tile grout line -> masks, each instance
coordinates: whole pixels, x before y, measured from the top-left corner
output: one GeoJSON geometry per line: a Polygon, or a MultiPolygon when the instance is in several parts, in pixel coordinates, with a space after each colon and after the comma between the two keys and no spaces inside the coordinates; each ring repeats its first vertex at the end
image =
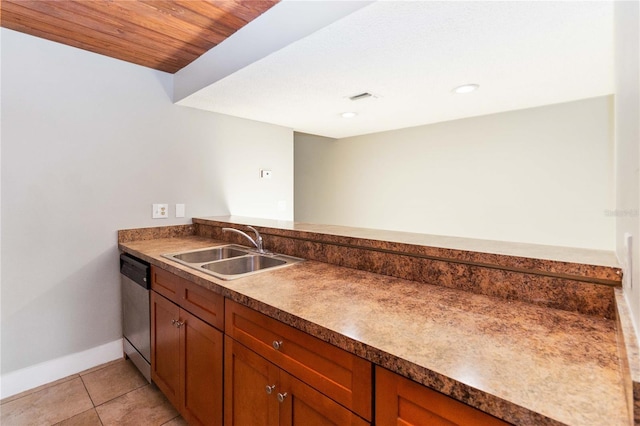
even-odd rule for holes
{"type": "Polygon", "coordinates": [[[97,406],[94,407],[97,408],[102,406],[121,397],[145,387],[146,386],[150,386],[150,383],[145,383],[120,395],[114,397],[110,399],[103,402],[97,406]]]}
{"type": "MultiPolygon", "coordinates": [[[[95,403],[99,400],[94,398],[88,389],[88,384],[85,379],[85,375],[89,383],[93,383],[92,378],[94,373],[101,371],[103,372],[100,376],[109,375],[110,371],[106,372],[104,370],[112,366],[111,362],[106,365],[98,367],[88,372],[76,373],[59,380],[48,384],[42,385],[41,389],[25,391],[25,394],[19,397],[12,396],[7,398],[16,398],[2,403],[4,409],[4,404],[8,404],[14,401],[19,401],[25,398],[33,396],[57,386],[74,381],[79,378],[85,391],[85,395],[89,397],[91,408],[85,410],[80,413],[76,413],[58,421],[55,425],[58,426],[62,423],[66,422],[75,417],[83,414],[88,417],[87,412],[93,411],[98,420],[99,426],[105,426],[108,419],[106,416],[104,421],[97,409],[120,398],[125,396],[130,393],[140,391],[146,393],[145,389],[157,390],[155,385],[146,381],[138,382],[137,386],[122,393],[99,404],[95,403]]],[[[162,425],[164,425],[181,418],[178,412],[175,417],[166,420],[162,425]]],[[[112,413],[111,409],[106,407],[102,410],[104,415],[108,415],[112,413]]],[[[84,396],[78,398],[74,398],[74,401],[84,399],[84,396]]],[[[100,392],[96,394],[96,398],[100,397],[100,392]]]]}
{"type": "Polygon", "coordinates": [[[179,418],[180,418],[181,415],[179,413],[177,416],[171,419],[170,419],[166,422],[159,426],[163,426],[166,425],[175,420],[179,418]]]}
{"type": "MultiPolygon", "coordinates": [[[[105,426],[96,408],[96,406],[87,387],[82,375],[78,374],[80,375],[78,375],[82,382],[83,386],[89,397],[92,404],[92,410],[96,413],[96,417],[97,416],[101,426],[105,426]]],[[[101,367],[100,369],[94,371],[98,371],[102,369],[101,367]]]]}
{"type": "Polygon", "coordinates": [[[92,406],[95,410],[96,406],[95,403],[90,393],[82,376],[80,376],[83,386],[92,404],[92,406]]]}
{"type": "Polygon", "coordinates": [[[100,424],[104,426],[102,419],[99,412],[98,412],[97,408],[102,406],[106,404],[127,394],[142,388],[150,384],[146,383],[143,384],[134,389],[128,391],[103,402],[98,405],[96,405],[87,388],[83,377],[85,376],[109,367],[109,365],[105,365],[105,366],[96,370],[90,372],[83,375],[78,375],[82,381],[84,387],[92,403],[94,409],[100,422],[100,424]]]}

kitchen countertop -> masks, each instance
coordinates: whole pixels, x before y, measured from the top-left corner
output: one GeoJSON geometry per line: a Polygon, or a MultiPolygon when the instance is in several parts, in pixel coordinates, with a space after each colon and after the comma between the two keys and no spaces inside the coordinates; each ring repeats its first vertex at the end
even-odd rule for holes
{"type": "Polygon", "coordinates": [[[119,248],[203,286],[398,373],[515,424],[626,425],[631,423],[631,416],[627,407],[622,374],[617,350],[615,321],[512,301],[311,261],[230,281],[224,281],[163,258],[161,254],[205,247],[223,243],[202,237],[186,236],[121,243],[119,248]]]}

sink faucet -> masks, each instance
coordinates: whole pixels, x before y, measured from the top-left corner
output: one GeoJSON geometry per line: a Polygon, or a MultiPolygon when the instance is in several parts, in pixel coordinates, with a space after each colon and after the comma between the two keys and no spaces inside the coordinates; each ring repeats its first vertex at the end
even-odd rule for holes
{"type": "Polygon", "coordinates": [[[222,228],[223,232],[231,231],[239,234],[243,236],[251,242],[256,248],[259,253],[268,253],[263,247],[263,240],[260,234],[255,228],[251,226],[246,226],[250,229],[255,232],[255,239],[250,236],[246,233],[240,230],[232,228],[222,228]]]}

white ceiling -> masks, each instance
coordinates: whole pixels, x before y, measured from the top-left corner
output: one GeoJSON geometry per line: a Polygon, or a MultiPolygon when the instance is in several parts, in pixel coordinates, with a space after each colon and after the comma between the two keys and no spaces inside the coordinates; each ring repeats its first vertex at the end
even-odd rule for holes
{"type": "Polygon", "coordinates": [[[262,58],[181,100],[180,104],[292,128],[296,131],[338,138],[569,101],[613,93],[613,3],[606,1],[585,2],[491,1],[453,2],[418,1],[378,1],[364,7],[262,58]],[[452,93],[452,88],[467,83],[479,83],[480,89],[472,94],[458,95],[452,93]],[[378,97],[352,102],[348,97],[362,92],[370,92],[378,97]],[[350,119],[341,118],[340,114],[347,111],[358,112],[357,117],[350,119]]]}

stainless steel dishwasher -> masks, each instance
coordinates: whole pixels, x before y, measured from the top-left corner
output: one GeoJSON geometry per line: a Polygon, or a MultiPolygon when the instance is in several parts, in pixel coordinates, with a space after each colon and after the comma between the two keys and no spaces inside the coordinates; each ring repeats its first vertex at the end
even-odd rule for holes
{"type": "Polygon", "coordinates": [[[150,268],[148,263],[127,254],[120,254],[120,261],[122,306],[123,340],[124,353],[142,373],[147,380],[151,383],[150,352],[150,296],[149,292],[150,286],[150,268]]]}

